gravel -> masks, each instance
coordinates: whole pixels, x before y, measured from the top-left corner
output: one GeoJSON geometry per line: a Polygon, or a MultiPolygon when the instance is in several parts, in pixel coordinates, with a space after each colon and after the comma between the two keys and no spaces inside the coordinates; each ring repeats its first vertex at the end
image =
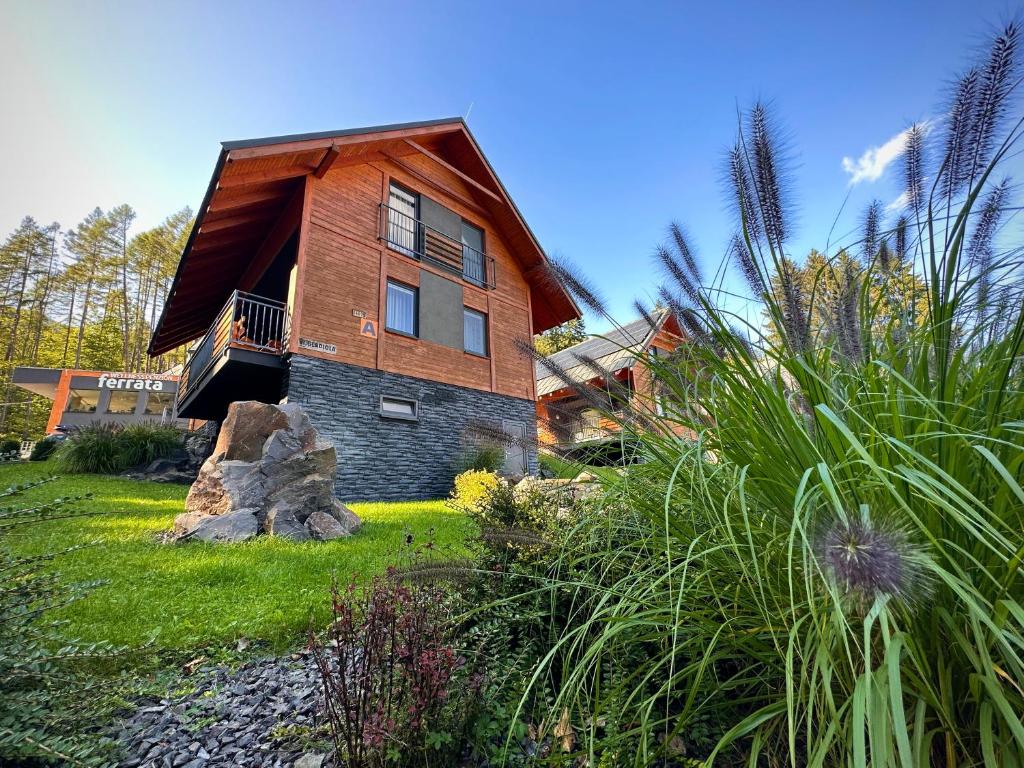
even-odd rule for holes
{"type": "Polygon", "coordinates": [[[319,766],[328,746],[322,742],[325,735],[321,721],[322,691],[312,656],[305,652],[257,660],[232,671],[225,667],[203,667],[189,681],[191,692],[178,698],[144,701],[110,733],[122,749],[121,768],[213,768],[220,765],[259,768],[286,768],[319,766]]]}

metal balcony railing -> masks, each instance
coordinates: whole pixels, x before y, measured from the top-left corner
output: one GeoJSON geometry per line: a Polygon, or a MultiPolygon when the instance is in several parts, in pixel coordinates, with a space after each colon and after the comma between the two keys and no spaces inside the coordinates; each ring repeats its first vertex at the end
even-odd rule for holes
{"type": "Polygon", "coordinates": [[[495,289],[495,275],[494,258],[429,226],[421,220],[389,206],[385,203],[380,203],[379,236],[394,249],[414,259],[428,262],[460,275],[465,281],[490,289],[495,289]]]}
{"type": "Polygon", "coordinates": [[[281,355],[287,346],[288,318],[286,305],[282,302],[235,290],[220,311],[211,327],[196,347],[184,366],[179,383],[178,396],[179,403],[189,396],[209,369],[228,348],[244,349],[274,355],[281,355]]]}

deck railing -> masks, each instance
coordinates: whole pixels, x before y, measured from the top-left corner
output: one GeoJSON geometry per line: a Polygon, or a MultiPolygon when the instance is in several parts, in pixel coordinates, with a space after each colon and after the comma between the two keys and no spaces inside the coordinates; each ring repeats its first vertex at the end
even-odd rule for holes
{"type": "Polygon", "coordinates": [[[419,219],[389,206],[385,203],[380,203],[380,238],[385,241],[394,249],[414,259],[425,261],[457,274],[470,283],[491,289],[495,289],[495,274],[494,259],[486,254],[429,226],[419,219]]]}
{"type": "Polygon", "coordinates": [[[196,347],[183,368],[178,391],[178,403],[182,402],[196,387],[206,372],[228,348],[236,348],[280,356],[287,347],[288,319],[286,305],[282,302],[235,290],[219,312],[211,327],[196,347]]]}

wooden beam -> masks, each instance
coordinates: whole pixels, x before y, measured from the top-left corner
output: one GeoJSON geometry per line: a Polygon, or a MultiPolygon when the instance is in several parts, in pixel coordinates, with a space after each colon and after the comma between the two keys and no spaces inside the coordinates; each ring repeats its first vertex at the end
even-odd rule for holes
{"type": "Polygon", "coordinates": [[[208,214],[224,212],[249,207],[259,206],[273,203],[283,198],[282,190],[277,189],[258,192],[227,194],[215,194],[207,209],[208,214]]]}
{"type": "Polygon", "coordinates": [[[334,145],[339,146],[405,138],[459,132],[462,124],[456,121],[433,126],[354,134],[346,136],[329,137],[293,141],[246,148],[229,150],[229,159],[239,160],[318,149],[326,149],[334,145]]]}
{"type": "Polygon", "coordinates": [[[423,147],[416,142],[410,139],[405,139],[404,142],[418,152],[430,159],[458,177],[476,189],[487,195],[499,203],[505,202],[501,196],[494,191],[490,189],[452,165],[437,155],[423,147]]]}
{"type": "Polygon", "coordinates": [[[301,331],[304,287],[306,280],[311,278],[307,271],[306,260],[307,248],[311,223],[312,193],[314,182],[311,178],[307,177],[304,182],[296,257],[296,281],[294,303],[290,320],[289,343],[289,352],[298,352],[298,341],[301,331]]]}
{"type": "Polygon", "coordinates": [[[410,165],[395,155],[387,153],[387,159],[414,177],[444,194],[457,200],[468,208],[482,216],[487,217],[489,213],[477,203],[454,190],[442,181],[410,165]]]}
{"type": "Polygon", "coordinates": [[[332,144],[325,154],[323,158],[314,172],[314,176],[318,179],[322,179],[331,168],[340,155],[340,147],[336,144],[332,144]]]}
{"type": "Polygon", "coordinates": [[[315,169],[305,165],[299,166],[289,166],[281,168],[256,171],[234,175],[222,175],[218,184],[218,189],[229,189],[259,183],[263,183],[304,176],[308,174],[315,169]]]}
{"type": "Polygon", "coordinates": [[[237,226],[262,222],[266,222],[273,219],[265,213],[261,214],[257,213],[246,213],[222,217],[211,220],[204,220],[198,232],[208,234],[237,226]]]}
{"type": "Polygon", "coordinates": [[[245,244],[260,238],[262,233],[247,232],[249,233],[226,231],[228,232],[214,233],[204,236],[197,235],[192,246],[191,253],[202,253],[221,248],[236,246],[240,248],[245,244]]]}
{"type": "Polygon", "coordinates": [[[305,195],[305,184],[294,192],[286,208],[276,220],[250,261],[237,284],[238,289],[247,292],[252,290],[291,236],[299,226],[302,214],[302,208],[305,195]]]}

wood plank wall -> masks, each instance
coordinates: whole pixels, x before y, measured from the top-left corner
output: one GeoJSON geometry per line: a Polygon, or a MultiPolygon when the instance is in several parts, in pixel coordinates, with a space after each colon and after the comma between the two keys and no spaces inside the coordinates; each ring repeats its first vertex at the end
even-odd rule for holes
{"type": "Polygon", "coordinates": [[[290,349],[295,353],[535,400],[533,362],[519,351],[516,340],[533,338],[529,288],[515,259],[483,209],[473,202],[469,184],[426,156],[409,156],[398,161],[387,159],[331,170],[321,179],[307,177],[309,203],[300,230],[298,302],[302,303],[293,314],[290,349]],[[421,268],[461,282],[457,276],[433,266],[414,261],[379,241],[379,203],[386,202],[391,179],[444,205],[485,232],[485,250],[495,261],[496,290],[484,290],[463,281],[463,305],[488,313],[489,357],[483,358],[441,345],[384,331],[384,304],[388,277],[416,287],[421,268]],[[299,337],[337,346],[336,355],[299,348],[299,337]],[[361,319],[352,313],[361,312],[378,323],[378,339],[360,335],[361,319]]]}

